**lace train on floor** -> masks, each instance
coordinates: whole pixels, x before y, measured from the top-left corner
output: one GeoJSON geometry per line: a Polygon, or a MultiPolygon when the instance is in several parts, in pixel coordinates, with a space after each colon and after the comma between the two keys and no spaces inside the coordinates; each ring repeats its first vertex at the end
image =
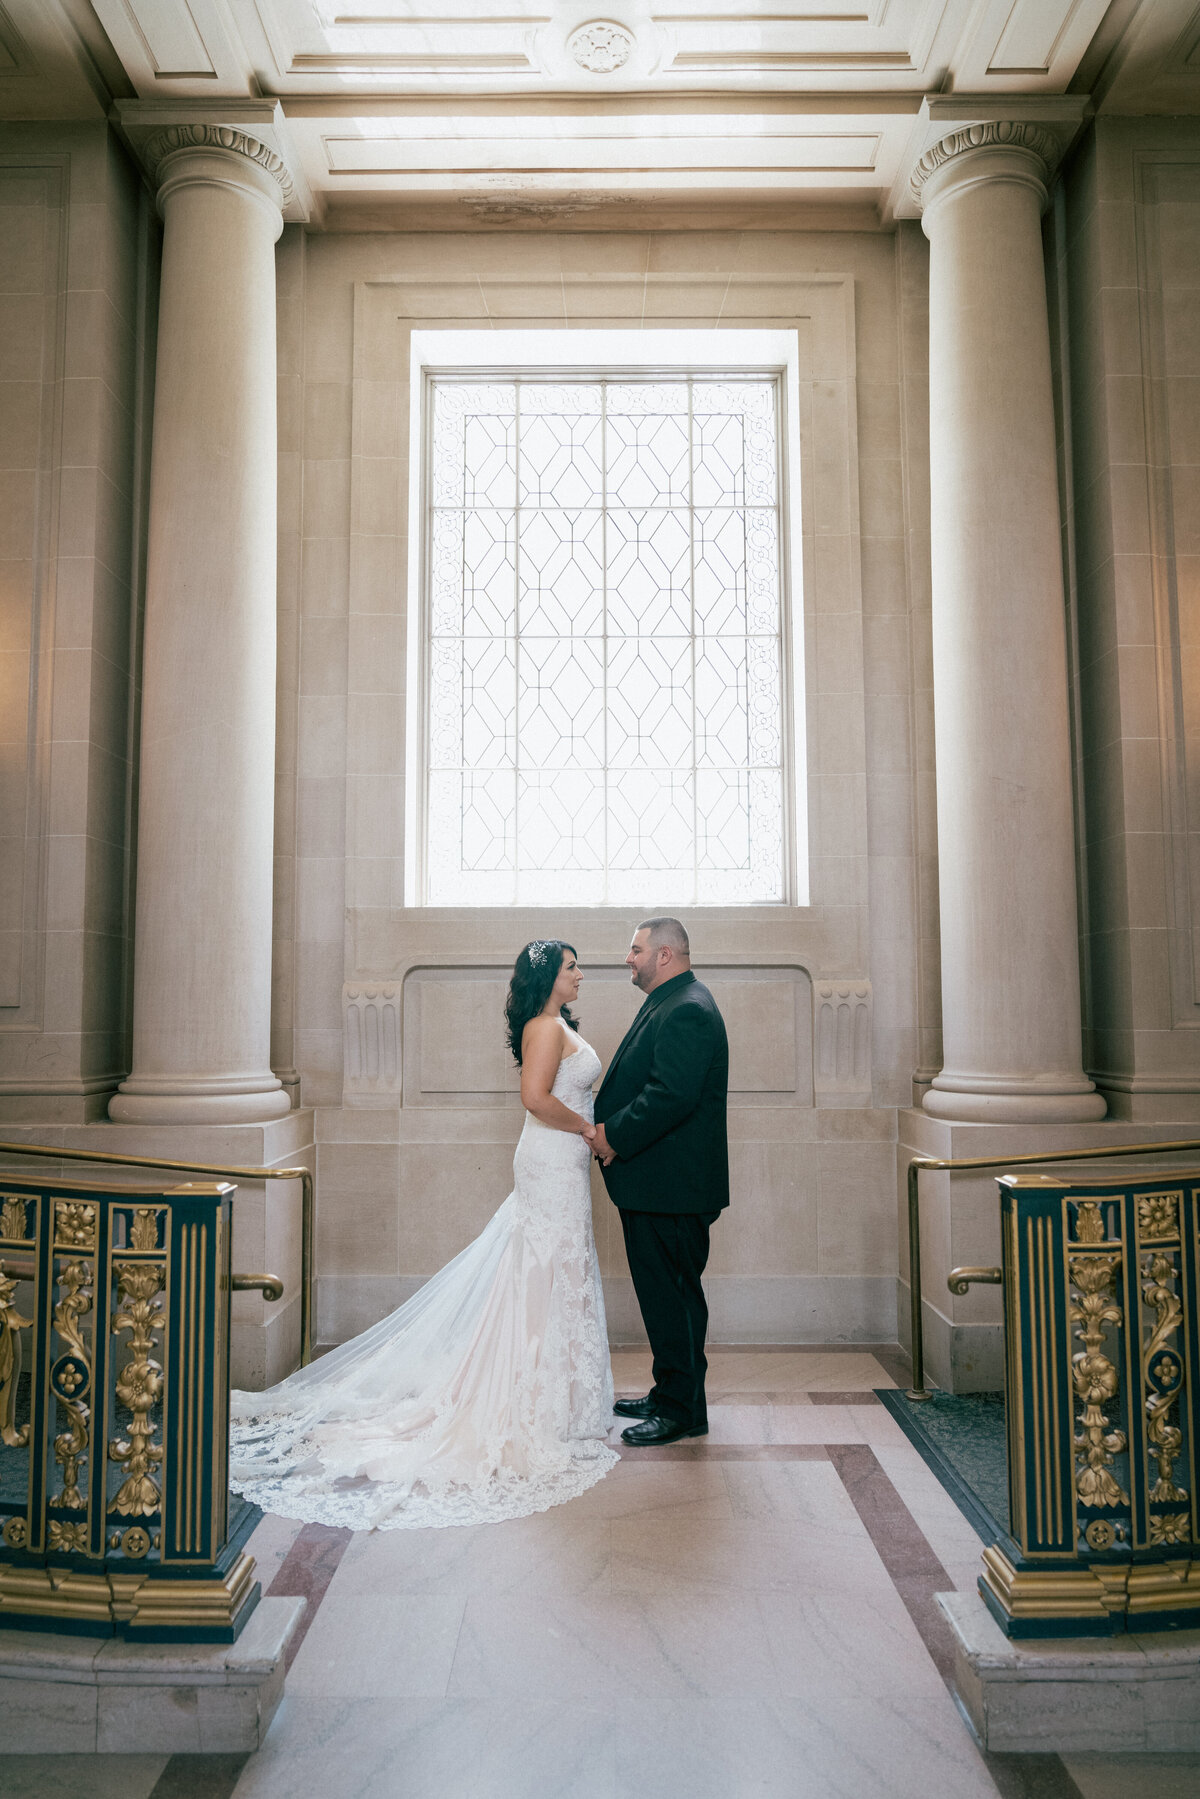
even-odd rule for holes
{"type": "MultiPolygon", "coordinates": [[[[266,1510],[288,1517],[357,1529],[466,1525],[530,1515],[575,1497],[602,1479],[619,1458],[607,1445],[613,1395],[603,1300],[591,1224],[589,1154],[583,1139],[543,1127],[529,1117],[514,1159],[515,1188],[477,1239],[388,1318],[266,1392],[233,1394],[230,1485],[266,1510]]],[[[600,1068],[595,1052],[580,1041],[579,1051],[563,1060],[553,1091],[574,1109],[591,1116],[591,1086],[600,1068]]]]}

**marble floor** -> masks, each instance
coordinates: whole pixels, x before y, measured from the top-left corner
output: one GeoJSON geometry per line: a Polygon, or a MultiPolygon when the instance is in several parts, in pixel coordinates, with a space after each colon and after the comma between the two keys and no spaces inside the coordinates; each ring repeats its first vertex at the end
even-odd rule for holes
{"type": "MultiPolygon", "coordinates": [[[[266,1517],[251,1540],[264,1589],[309,1601],[282,1705],[261,1752],[246,1756],[4,1756],[0,1740],[0,1794],[9,1799],[287,1799],[317,1793],[324,1799],[931,1799],[1193,1799],[1200,1787],[1200,1757],[982,1756],[946,1689],[949,1637],[933,1594],[975,1585],[981,1542],[872,1393],[904,1377],[888,1350],[715,1350],[711,1355],[709,1438],[626,1455],[605,1481],[571,1504],[502,1526],[358,1535],[266,1517]]],[[[613,1356],[618,1391],[645,1391],[649,1360],[632,1350],[613,1356]]]]}

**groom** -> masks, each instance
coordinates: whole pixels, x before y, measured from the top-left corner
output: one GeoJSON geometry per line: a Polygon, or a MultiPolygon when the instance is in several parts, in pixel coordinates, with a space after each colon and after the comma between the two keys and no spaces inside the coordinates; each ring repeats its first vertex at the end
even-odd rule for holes
{"type": "Polygon", "coordinates": [[[727,1133],[728,1048],[724,1023],[712,995],[691,971],[688,934],[678,919],[660,915],[639,925],[626,958],[634,984],[647,996],[610,1065],[596,1098],[594,1150],[601,1162],[606,1188],[620,1213],[631,1274],[653,1355],[654,1386],[645,1398],[616,1401],[615,1412],[640,1421],[621,1433],[630,1445],[655,1446],[707,1434],[704,1345],[708,1314],[700,1279],[708,1257],[710,1227],[729,1200],[727,1133]]]}

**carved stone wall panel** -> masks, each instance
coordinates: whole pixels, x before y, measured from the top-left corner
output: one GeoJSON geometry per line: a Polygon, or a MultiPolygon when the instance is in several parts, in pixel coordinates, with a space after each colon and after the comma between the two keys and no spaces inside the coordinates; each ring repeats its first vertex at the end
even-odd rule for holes
{"type": "Polygon", "coordinates": [[[476,976],[463,978],[455,971],[446,971],[443,979],[411,981],[417,1035],[415,1092],[430,1103],[437,1103],[437,1097],[484,1094],[502,1097],[515,1086],[516,1077],[505,1049],[503,1011],[507,982],[490,970],[480,970],[476,976]]]}
{"type": "Polygon", "coordinates": [[[814,1061],[814,1085],[817,1105],[829,1107],[870,1105],[872,1087],[871,1046],[872,989],[869,981],[819,980],[814,985],[815,1056],[814,1061]]]}
{"type": "MultiPolygon", "coordinates": [[[[396,999],[400,983],[355,983],[346,987],[346,1092],[348,1104],[394,1103],[402,1088],[405,1107],[519,1106],[519,1075],[505,1047],[503,1013],[509,970],[496,967],[446,967],[414,967],[403,980],[403,1004],[396,999]],[[386,1062],[393,1027],[400,1031],[402,1081],[386,1062]]],[[[730,1041],[730,1105],[810,1106],[813,1102],[811,982],[803,969],[787,967],[725,968],[699,969],[721,1007],[730,1041]]],[[[588,965],[577,1011],[582,1030],[607,1067],[642,1000],[623,967],[588,965]]]]}
{"type": "Polygon", "coordinates": [[[343,1004],[345,1059],[345,1088],[348,1104],[393,1103],[400,1090],[401,1073],[400,988],[394,983],[347,984],[343,989],[343,1004]]]}

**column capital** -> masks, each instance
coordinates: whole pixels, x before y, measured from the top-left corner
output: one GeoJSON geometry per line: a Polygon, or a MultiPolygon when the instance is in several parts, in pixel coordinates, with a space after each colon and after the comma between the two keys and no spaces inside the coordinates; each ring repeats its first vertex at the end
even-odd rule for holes
{"type": "Polygon", "coordinates": [[[1062,152],[1058,137],[1038,124],[1018,121],[998,120],[973,124],[951,131],[931,146],[919,159],[909,179],[909,190],[922,213],[936,195],[954,183],[947,166],[956,163],[963,176],[967,176],[966,160],[970,157],[976,178],[988,179],[978,160],[981,153],[990,158],[998,178],[1003,169],[1011,175],[1013,151],[1025,152],[1032,163],[1025,178],[1041,189],[1044,199],[1052,173],[1062,152]],[[948,177],[933,181],[943,171],[948,171],[948,177]]]}
{"type": "Polygon", "coordinates": [[[923,101],[904,155],[900,161],[884,212],[891,219],[919,219],[935,194],[950,186],[968,158],[974,158],[977,178],[1001,178],[1003,165],[1007,160],[1010,177],[1025,179],[1045,189],[1056,166],[1091,113],[1087,96],[1010,96],[929,95],[923,101]]]}
{"type": "Polygon", "coordinates": [[[251,185],[265,198],[275,200],[286,222],[307,222],[311,212],[311,196],[300,165],[290,142],[281,107],[275,102],[192,102],[175,104],[153,101],[120,101],[114,106],[111,117],[156,188],[170,180],[169,161],[190,152],[211,154],[231,168],[241,158],[251,185]]]}
{"type": "Polygon", "coordinates": [[[269,177],[276,191],[281,211],[289,205],[294,195],[294,185],[284,160],[260,140],[235,127],[217,124],[186,123],[168,126],[152,134],[145,143],[143,157],[151,177],[161,189],[167,161],[178,154],[193,150],[225,152],[246,159],[269,177]]]}

